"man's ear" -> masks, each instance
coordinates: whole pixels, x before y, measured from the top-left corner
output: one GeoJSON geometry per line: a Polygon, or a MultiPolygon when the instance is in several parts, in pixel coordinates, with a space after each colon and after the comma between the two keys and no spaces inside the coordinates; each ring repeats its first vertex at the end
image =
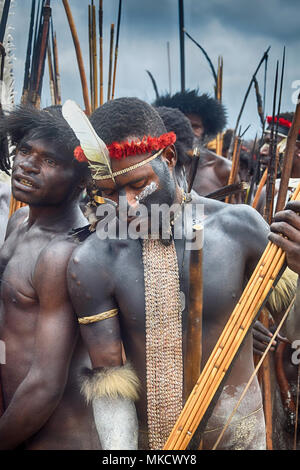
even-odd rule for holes
{"type": "Polygon", "coordinates": [[[166,147],[163,152],[162,155],[163,158],[166,162],[169,167],[169,168],[174,169],[176,165],[177,161],[177,155],[176,150],[174,145],[169,145],[171,146],[166,147]]]}

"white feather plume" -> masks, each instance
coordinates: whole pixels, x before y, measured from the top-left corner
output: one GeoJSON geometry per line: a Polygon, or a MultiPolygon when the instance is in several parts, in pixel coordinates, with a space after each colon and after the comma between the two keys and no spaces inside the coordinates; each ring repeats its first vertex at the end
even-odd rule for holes
{"type": "Polygon", "coordinates": [[[62,113],[64,118],[72,129],[78,139],[86,157],[91,163],[97,163],[97,174],[105,175],[106,174],[112,175],[108,148],[101,138],[98,136],[88,118],[79,106],[73,100],[67,100],[62,107],[62,113]]]}

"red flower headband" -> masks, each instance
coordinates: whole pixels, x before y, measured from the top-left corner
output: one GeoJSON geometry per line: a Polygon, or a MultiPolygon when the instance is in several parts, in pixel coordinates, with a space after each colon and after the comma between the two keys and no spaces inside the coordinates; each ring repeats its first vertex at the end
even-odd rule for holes
{"type": "MultiPolygon", "coordinates": [[[[175,143],[176,139],[176,135],[173,131],[162,135],[158,137],[144,136],[142,140],[137,140],[129,142],[127,141],[119,143],[115,142],[107,146],[109,152],[110,158],[118,159],[125,158],[129,156],[142,154],[149,153],[153,151],[157,151],[175,143]]],[[[74,157],[80,162],[89,162],[85,155],[82,148],[79,146],[74,149],[74,157]]]]}
{"type": "MultiPolygon", "coordinates": [[[[290,128],[292,124],[291,122],[283,118],[279,118],[279,122],[278,120],[279,125],[290,128]]],[[[271,116],[267,116],[267,121],[269,125],[273,120],[273,117],[271,116]]],[[[274,120],[275,123],[277,123],[277,117],[275,117],[274,120]]]]}

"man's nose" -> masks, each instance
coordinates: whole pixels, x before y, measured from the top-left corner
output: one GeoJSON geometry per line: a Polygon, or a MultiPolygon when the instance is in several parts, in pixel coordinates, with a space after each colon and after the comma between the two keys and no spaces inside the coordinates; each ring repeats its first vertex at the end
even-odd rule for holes
{"type": "Polygon", "coordinates": [[[33,173],[38,174],[40,171],[39,166],[34,155],[29,155],[20,162],[19,165],[22,169],[24,171],[28,173],[33,173]]]}
{"type": "Polygon", "coordinates": [[[128,207],[136,207],[138,203],[138,201],[136,197],[136,192],[129,188],[126,188],[123,192],[119,193],[126,197],[128,207]]]}

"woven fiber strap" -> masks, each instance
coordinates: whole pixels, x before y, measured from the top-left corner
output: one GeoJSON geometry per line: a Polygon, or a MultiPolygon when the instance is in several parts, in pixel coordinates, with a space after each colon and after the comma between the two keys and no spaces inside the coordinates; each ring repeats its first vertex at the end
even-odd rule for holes
{"type": "Polygon", "coordinates": [[[117,315],[118,313],[118,309],[114,309],[104,312],[91,316],[78,318],[79,325],[80,324],[88,324],[98,322],[106,319],[111,318],[117,315]]]}
{"type": "Polygon", "coordinates": [[[147,400],[149,443],[150,449],[161,450],[182,409],[183,383],[182,338],[182,330],[180,292],[177,258],[174,241],[168,246],[163,245],[159,240],[143,240],[143,252],[145,295],[146,337],[147,400]]]}
{"type": "Polygon", "coordinates": [[[149,163],[156,158],[162,153],[164,149],[162,149],[158,151],[158,152],[144,160],[138,163],[131,166],[127,167],[122,170],[117,171],[110,174],[101,174],[102,170],[103,171],[102,167],[101,167],[97,164],[90,163],[89,166],[92,172],[92,177],[94,180],[98,180],[113,179],[117,176],[119,176],[125,174],[149,163]]]}

